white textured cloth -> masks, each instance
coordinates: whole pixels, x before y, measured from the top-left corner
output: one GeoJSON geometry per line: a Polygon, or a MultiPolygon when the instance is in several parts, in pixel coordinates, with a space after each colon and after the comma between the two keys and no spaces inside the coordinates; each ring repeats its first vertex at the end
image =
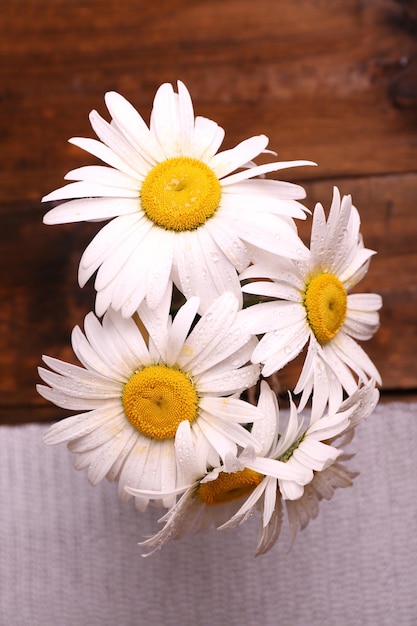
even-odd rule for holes
{"type": "Polygon", "coordinates": [[[253,519],[242,527],[228,532],[211,531],[169,544],[149,558],[143,558],[136,542],[156,529],[156,511],[140,515],[132,505],[118,503],[115,485],[104,482],[94,488],[89,485],[85,472],[74,471],[66,446],[46,447],[40,442],[46,426],[0,427],[0,624],[6,626],[324,626],[417,626],[417,404],[382,403],[364,425],[360,426],[349,449],[357,453],[350,466],[361,471],[352,489],[339,489],[330,503],[322,502],[319,515],[298,537],[289,553],[287,532],[267,555],[254,559],[258,523],[253,519]]]}

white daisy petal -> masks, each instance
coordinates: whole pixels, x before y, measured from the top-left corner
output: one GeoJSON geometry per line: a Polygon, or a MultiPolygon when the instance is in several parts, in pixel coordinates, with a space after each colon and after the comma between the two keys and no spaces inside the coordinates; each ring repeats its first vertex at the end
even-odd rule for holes
{"type": "Polygon", "coordinates": [[[114,188],[129,189],[136,192],[134,197],[138,197],[138,193],[140,186],[140,184],[136,178],[130,176],[119,170],[105,166],[85,166],[70,171],[63,177],[67,180],[83,181],[96,184],[113,187],[114,188]]]}
{"type": "Polygon", "coordinates": [[[95,351],[79,327],[78,326],[73,329],[71,337],[74,352],[82,364],[88,369],[98,373],[112,380],[113,379],[119,382],[125,381],[123,375],[112,366],[110,366],[102,361],[100,357],[95,351]]]}
{"type": "Polygon", "coordinates": [[[249,194],[252,196],[260,196],[264,198],[280,200],[297,200],[305,198],[306,194],[304,188],[297,184],[269,179],[261,178],[256,178],[247,180],[224,187],[223,192],[229,194],[238,194],[242,196],[249,194]]]}
{"type": "MultiPolygon", "coordinates": [[[[113,249],[110,253],[107,248],[103,246],[101,256],[97,258],[95,262],[89,265],[87,270],[84,266],[88,261],[82,258],[79,268],[79,279],[80,287],[84,285],[86,280],[98,269],[94,284],[95,289],[99,292],[109,287],[113,293],[115,288],[114,286],[119,280],[119,276],[122,272],[127,270],[133,263],[131,260],[138,246],[149,232],[148,224],[143,221],[138,221],[132,227],[130,231],[124,230],[123,235],[127,236],[118,241],[115,239],[112,246],[113,249]],[[112,255],[113,250],[118,252],[112,255]]],[[[99,251],[99,244],[94,239],[84,252],[91,252],[91,258],[94,252],[89,247],[93,245],[98,255],[99,251]]],[[[97,234],[99,235],[105,230],[104,228],[97,234]]]]}
{"type": "Polygon", "coordinates": [[[372,250],[362,249],[355,255],[355,257],[348,266],[338,270],[338,275],[341,281],[342,282],[347,284],[348,288],[352,287],[357,283],[352,281],[352,276],[355,276],[362,266],[368,262],[371,256],[372,256],[376,253],[372,250]]]}
{"type": "MultiPolygon", "coordinates": [[[[207,342],[197,360],[197,358],[192,361],[193,370],[201,381],[205,380],[206,372],[209,377],[213,372],[213,368],[223,375],[225,375],[226,370],[232,370],[250,361],[250,357],[257,341],[247,333],[243,331],[240,325],[240,320],[245,317],[239,316],[239,323],[229,328],[229,332],[224,332],[216,337],[211,342],[207,342]]],[[[246,373],[250,378],[252,375],[248,370],[246,373]]],[[[196,332],[192,338],[194,339],[197,334],[196,332]]]]}
{"type": "MultiPolygon", "coordinates": [[[[357,385],[355,378],[348,366],[338,353],[334,341],[333,341],[323,346],[319,354],[315,359],[316,363],[321,360],[325,361],[333,375],[337,378],[343,387],[348,393],[352,393],[356,389],[357,385]]],[[[294,390],[296,394],[299,391],[294,390]]]]}
{"type": "MultiPolygon", "coordinates": [[[[118,410],[120,402],[113,401],[112,403],[107,402],[105,405],[89,412],[70,416],[51,425],[44,434],[44,443],[53,445],[76,439],[91,432],[96,428],[99,428],[102,424],[106,424],[118,410]]],[[[81,411],[87,407],[80,406],[81,411]]]]}
{"type": "Polygon", "coordinates": [[[143,157],[116,128],[107,122],[94,110],[89,115],[91,125],[100,140],[131,166],[137,173],[138,178],[143,180],[149,170],[149,165],[143,157]]]}
{"type": "MultiPolygon", "coordinates": [[[[260,135],[243,141],[234,148],[216,154],[211,160],[209,164],[220,180],[234,170],[246,164],[263,151],[266,147],[269,140],[265,135],[260,135]]],[[[221,183],[224,184],[224,179],[221,183]]]]}
{"type": "Polygon", "coordinates": [[[144,339],[135,322],[130,318],[121,318],[114,311],[110,309],[103,319],[103,327],[115,344],[116,342],[115,334],[120,340],[118,348],[123,357],[131,364],[131,370],[138,367],[138,365],[145,365],[149,364],[149,357],[147,348],[144,339]]]}
{"type": "Polygon", "coordinates": [[[239,399],[227,397],[203,397],[200,401],[200,406],[206,413],[223,420],[227,422],[240,423],[251,423],[261,419],[263,417],[258,408],[239,399]]]}
{"type": "Polygon", "coordinates": [[[262,523],[264,528],[268,527],[275,510],[277,497],[277,488],[276,481],[268,477],[265,481],[265,490],[264,501],[263,516],[262,523]]]}
{"type": "MultiPolygon", "coordinates": [[[[130,430],[130,436],[126,438],[124,445],[115,461],[109,469],[106,475],[107,480],[110,482],[115,482],[120,480],[121,473],[126,461],[129,457],[138,439],[138,432],[132,428],[130,430]]],[[[123,484],[119,484],[118,489],[123,491],[123,493],[118,495],[122,501],[126,502],[130,500],[130,497],[124,489],[123,484]]]]}
{"type": "Polygon", "coordinates": [[[362,340],[367,340],[371,338],[379,327],[379,315],[377,311],[367,312],[354,311],[349,310],[345,320],[343,329],[347,334],[356,339],[362,340]]]}
{"type": "Polygon", "coordinates": [[[279,425],[279,410],[276,396],[265,381],[261,381],[261,385],[258,406],[258,410],[262,413],[263,418],[254,421],[251,432],[253,436],[262,446],[262,454],[266,455],[272,446],[274,440],[278,433],[279,425]]]}
{"type": "Polygon", "coordinates": [[[61,391],[39,384],[36,387],[37,392],[44,398],[61,408],[71,410],[89,410],[97,408],[102,404],[106,403],[107,399],[105,398],[100,399],[94,398],[82,398],[64,395],[61,391]]]}
{"type": "MultiPolygon", "coordinates": [[[[204,415],[200,417],[199,426],[203,435],[207,440],[211,448],[214,449],[221,459],[224,459],[228,453],[235,455],[237,452],[237,444],[232,442],[222,431],[220,422],[213,422],[213,420],[207,421],[204,415]]],[[[245,444],[246,445],[251,436],[247,433],[245,444]]],[[[245,434],[234,432],[234,439],[236,438],[236,434],[245,434]]]]}
{"type": "Polygon", "coordinates": [[[68,442],[67,446],[70,451],[75,454],[95,450],[114,438],[119,439],[122,433],[126,428],[131,434],[132,428],[124,416],[123,409],[120,402],[119,410],[116,410],[108,417],[106,422],[101,424],[99,428],[95,428],[90,432],[84,433],[79,437],[73,438],[68,442]]]}
{"type": "MultiPolygon", "coordinates": [[[[227,522],[219,526],[219,530],[224,530],[235,527],[238,524],[244,523],[250,516],[253,512],[260,499],[263,495],[269,482],[272,479],[266,478],[254,489],[234,516],[230,518],[227,522]]],[[[276,494],[276,484],[274,484],[275,492],[276,494]]],[[[272,484],[277,482],[272,480],[272,484]]]]}
{"type": "Polygon", "coordinates": [[[149,448],[152,440],[144,437],[137,433],[137,439],[128,456],[125,461],[120,473],[118,493],[119,497],[122,501],[127,501],[131,499],[131,495],[127,496],[128,492],[126,487],[137,489],[140,485],[144,467],[145,467],[147,460],[149,448]]]}
{"type": "Polygon", "coordinates": [[[210,393],[229,394],[233,393],[233,389],[241,391],[253,386],[257,381],[259,377],[259,368],[255,365],[251,365],[235,370],[230,370],[226,375],[223,371],[219,373],[211,372],[205,372],[203,376],[198,377],[198,387],[201,394],[210,393]]]}
{"type": "Polygon", "coordinates": [[[61,223],[70,223],[74,222],[104,220],[117,216],[128,215],[137,212],[137,199],[129,198],[87,198],[71,200],[52,209],[46,213],[43,219],[44,223],[49,225],[61,223]]]}
{"type": "Polygon", "coordinates": [[[200,306],[202,310],[208,300],[210,301],[218,296],[218,292],[215,285],[208,275],[207,270],[207,263],[204,253],[200,249],[199,241],[189,236],[189,232],[178,233],[175,242],[176,248],[175,252],[174,271],[177,278],[176,283],[179,289],[184,295],[188,299],[195,295],[199,297],[201,304],[201,297],[204,296],[204,304],[200,306]]]}
{"type": "MultiPolygon", "coordinates": [[[[120,270],[112,285],[112,306],[117,310],[121,309],[128,301],[130,303],[129,310],[123,310],[124,316],[128,317],[138,308],[143,298],[147,293],[148,277],[151,277],[153,270],[156,274],[161,273],[162,289],[158,289],[159,297],[162,298],[165,292],[167,280],[168,280],[167,274],[170,269],[170,260],[171,254],[170,250],[162,250],[157,264],[151,270],[151,253],[159,239],[159,234],[154,227],[143,239],[140,247],[133,249],[127,261],[120,270]],[[131,298],[137,289],[142,298],[131,298]]],[[[154,305],[155,292],[150,296],[154,305]]]]}
{"type": "MultiPolygon", "coordinates": [[[[151,440],[149,446],[145,465],[144,465],[142,474],[139,485],[139,489],[153,491],[160,491],[162,487],[161,482],[161,467],[165,460],[163,454],[164,449],[166,446],[166,441],[151,440]]],[[[173,446],[172,441],[171,444],[171,449],[173,446]]],[[[171,462],[169,458],[167,462],[171,462]]]]}
{"type": "Polygon", "coordinates": [[[249,254],[246,246],[224,219],[217,219],[215,215],[212,219],[207,221],[207,230],[218,249],[212,246],[211,255],[211,260],[215,263],[221,260],[223,254],[230,263],[235,267],[238,272],[246,268],[249,262],[249,254]]]}
{"type": "Polygon", "coordinates": [[[352,294],[348,295],[348,303],[349,311],[357,310],[356,311],[372,313],[379,310],[382,306],[382,299],[379,294],[367,293],[362,294],[352,294]]]}
{"type": "Polygon", "coordinates": [[[254,246],[282,256],[291,258],[304,259],[308,258],[308,251],[292,227],[277,216],[263,212],[260,220],[259,212],[252,212],[251,216],[247,215],[244,210],[232,221],[237,234],[242,240],[249,243],[254,246]]]}
{"type": "Polygon", "coordinates": [[[257,457],[257,458],[254,462],[250,464],[250,468],[265,475],[281,480],[302,481],[308,480],[312,472],[307,468],[291,464],[268,458],[257,457]]]}
{"type": "Polygon", "coordinates": [[[303,422],[299,423],[299,419],[297,409],[290,395],[290,413],[286,427],[283,433],[277,439],[276,445],[271,447],[271,455],[275,458],[279,458],[286,454],[293,445],[301,436],[303,429],[303,422]]]}
{"type": "Polygon", "coordinates": [[[337,337],[334,343],[335,350],[339,357],[342,357],[352,370],[359,374],[361,379],[365,381],[368,377],[374,379],[380,384],[382,383],[380,375],[377,369],[363,349],[351,338],[346,333],[340,332],[337,337]]]}
{"type": "MultiPolygon", "coordinates": [[[[198,297],[192,297],[178,311],[173,321],[169,337],[166,357],[168,364],[173,364],[181,359],[181,352],[183,349],[192,324],[197,314],[200,302],[198,297]]],[[[187,355],[187,351],[185,348],[185,352],[187,355]]]]}
{"type": "Polygon", "coordinates": [[[196,451],[192,435],[192,431],[189,422],[186,420],[181,422],[177,430],[175,438],[175,448],[177,461],[181,474],[181,481],[185,484],[189,484],[195,481],[200,475],[196,451]]]}
{"type": "Polygon", "coordinates": [[[67,184],[67,185],[58,189],[44,197],[42,201],[50,201],[63,200],[73,198],[95,197],[110,198],[137,198],[139,193],[134,189],[122,188],[98,183],[94,183],[89,181],[82,181],[67,184]]]}
{"type": "Polygon", "coordinates": [[[291,167],[304,166],[316,165],[316,163],[309,161],[299,160],[297,161],[293,161],[270,163],[254,167],[250,169],[228,176],[222,180],[222,185],[230,185],[257,176],[291,167]]]}
{"type": "Polygon", "coordinates": [[[160,485],[159,490],[168,494],[161,499],[163,506],[169,508],[176,502],[176,496],[169,493],[173,491],[177,483],[177,477],[176,466],[177,468],[176,457],[177,452],[170,441],[164,441],[160,447],[160,454],[161,458],[160,469],[160,485]]]}
{"type": "Polygon", "coordinates": [[[173,89],[171,84],[165,83],[159,87],[154,99],[153,108],[151,115],[151,131],[156,137],[166,159],[172,158],[181,154],[181,141],[180,137],[181,133],[180,127],[178,95],[174,93],[173,89]]]}
{"type": "Polygon", "coordinates": [[[330,465],[339,455],[340,451],[319,441],[315,441],[310,439],[303,442],[303,444],[293,452],[294,459],[304,465],[306,465],[315,471],[321,471],[330,465]]]}
{"type": "MultiPolygon", "coordinates": [[[[162,252],[153,258],[153,262],[149,266],[146,276],[146,299],[148,306],[152,309],[156,309],[161,303],[165,293],[170,283],[170,278],[174,254],[174,242],[167,232],[161,229],[154,238],[156,244],[160,246],[162,252]]],[[[151,245],[151,250],[154,248],[151,245]]]]}
{"type": "Polygon", "coordinates": [[[114,219],[102,228],[95,236],[84,252],[81,258],[79,273],[89,270],[91,275],[98,268],[102,262],[112,254],[123,243],[130,240],[131,232],[136,230],[136,228],[140,229],[144,221],[137,213],[132,213],[124,216],[120,216],[114,219]]]}
{"type": "Polygon", "coordinates": [[[190,147],[190,155],[194,158],[198,159],[208,164],[211,159],[220,147],[223,141],[225,133],[223,129],[215,122],[209,119],[200,116],[196,116],[192,144],[190,147]]]}
{"type": "MultiPolygon", "coordinates": [[[[228,334],[238,311],[238,302],[234,296],[229,293],[225,293],[216,300],[206,312],[187,338],[181,358],[181,365],[185,368],[191,368],[198,373],[208,368],[205,365],[205,357],[220,346],[224,337],[228,334]]],[[[240,348],[242,344],[236,345],[236,349],[240,348]]],[[[245,340],[249,340],[248,336],[245,340]]]]}
{"type": "MultiPolygon", "coordinates": [[[[293,481],[281,480],[279,482],[279,488],[282,496],[284,500],[291,500],[289,501],[297,500],[301,498],[304,492],[304,486],[297,483],[293,481]]],[[[311,480],[313,475],[311,474],[311,480]]]]}
{"type": "Polygon", "coordinates": [[[40,367],[38,369],[39,375],[44,382],[67,396],[74,397],[89,398],[95,400],[109,399],[119,397],[120,393],[120,386],[117,382],[109,381],[107,385],[105,384],[100,385],[100,380],[91,376],[89,381],[84,380],[76,380],[72,378],[63,377],[50,371],[40,367]]]}
{"type": "Polygon", "coordinates": [[[116,120],[117,124],[132,145],[141,152],[150,164],[154,164],[164,158],[161,150],[158,144],[142,118],[133,106],[122,96],[115,92],[107,92],[105,96],[106,105],[112,117],[116,120]]]}
{"type": "Polygon", "coordinates": [[[200,312],[206,311],[215,298],[227,291],[233,291],[237,299],[241,300],[242,296],[239,282],[236,271],[213,240],[208,232],[201,230],[193,234],[189,233],[182,233],[182,237],[176,239],[176,269],[179,279],[179,285],[181,290],[188,299],[194,294],[200,298],[200,312]]]}
{"type": "Polygon", "coordinates": [[[259,212],[267,212],[273,215],[283,216],[296,218],[305,220],[306,216],[306,210],[304,206],[297,201],[279,197],[277,192],[278,197],[255,194],[252,194],[252,179],[246,182],[246,189],[241,193],[237,193],[234,185],[227,187],[223,190],[222,203],[222,207],[234,207],[239,211],[245,210],[251,213],[254,211],[259,212]]]}
{"type": "Polygon", "coordinates": [[[189,93],[184,84],[179,80],[177,84],[178,88],[178,101],[180,137],[180,154],[185,155],[189,155],[192,148],[194,137],[194,113],[192,101],[189,93]]]}
{"type": "MultiPolygon", "coordinates": [[[[303,299],[303,293],[305,290],[305,273],[309,271],[309,264],[299,260],[295,263],[292,259],[282,258],[278,258],[276,254],[268,253],[264,251],[262,255],[264,258],[262,262],[256,261],[239,275],[241,280],[252,279],[268,279],[278,285],[289,286],[295,289],[294,298],[286,298],[291,301],[302,303],[303,299]]],[[[257,255],[260,256],[260,250],[257,255]]]]}
{"type": "Polygon", "coordinates": [[[95,156],[112,167],[126,174],[130,177],[136,180],[138,175],[136,171],[126,162],[121,158],[109,147],[96,139],[88,138],[75,137],[68,140],[70,143],[86,151],[95,156]]]}
{"type": "Polygon", "coordinates": [[[278,329],[272,333],[272,337],[264,337],[255,349],[252,356],[253,363],[264,363],[263,374],[266,377],[277,371],[297,356],[302,350],[308,339],[308,332],[304,319],[298,322],[296,320],[293,325],[283,329],[278,329]]]}
{"type": "Polygon", "coordinates": [[[212,446],[219,455],[221,459],[225,459],[226,455],[230,453],[236,456],[237,446],[245,447],[252,444],[258,451],[260,447],[247,430],[238,424],[234,423],[228,423],[224,420],[212,418],[203,414],[200,419],[200,426],[204,434],[212,446]],[[233,443],[230,437],[231,433],[233,436],[233,443]]]}
{"type": "MultiPolygon", "coordinates": [[[[283,283],[263,282],[252,282],[242,286],[242,292],[254,295],[261,295],[272,298],[281,299],[285,299],[291,301],[298,301],[299,293],[295,288],[283,283]]],[[[276,303],[280,305],[285,303],[276,303]]]]}

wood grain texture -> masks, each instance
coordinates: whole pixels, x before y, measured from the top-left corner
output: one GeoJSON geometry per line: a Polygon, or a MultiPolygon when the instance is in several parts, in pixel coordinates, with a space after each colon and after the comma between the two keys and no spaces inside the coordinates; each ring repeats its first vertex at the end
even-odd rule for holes
{"type": "MultiPolygon", "coordinates": [[[[69,333],[91,308],[95,297],[90,283],[81,291],[76,282],[78,262],[83,249],[99,227],[93,224],[45,227],[40,220],[47,207],[40,205],[41,196],[62,185],[65,172],[95,160],[66,142],[70,136],[93,136],[87,117],[93,107],[106,116],[103,94],[110,89],[123,93],[148,120],[155,91],[161,82],[183,80],[191,90],[196,112],[214,119],[226,129],[225,148],[255,134],[265,133],[281,159],[309,159],[318,162],[318,167],[286,171],[282,177],[305,184],[310,209],[319,200],[328,208],[334,183],[345,193],[351,193],[361,213],[365,243],[378,252],[360,289],[382,293],[384,300],[381,331],[365,347],[381,371],[385,390],[417,390],[417,328],[416,324],[417,224],[415,205],[417,175],[417,9],[413,2],[389,0],[302,0],[298,2],[270,0],[214,0],[191,3],[186,0],[162,0],[156,4],[138,0],[53,0],[4,0],[0,20],[0,136],[3,155],[0,166],[1,264],[0,269],[0,422],[45,420],[62,413],[35,395],[36,371],[42,352],[70,360],[69,333]]],[[[283,386],[291,385],[296,373],[296,363],[282,377],[283,386]]],[[[310,222],[300,230],[307,237],[310,222]]]]}

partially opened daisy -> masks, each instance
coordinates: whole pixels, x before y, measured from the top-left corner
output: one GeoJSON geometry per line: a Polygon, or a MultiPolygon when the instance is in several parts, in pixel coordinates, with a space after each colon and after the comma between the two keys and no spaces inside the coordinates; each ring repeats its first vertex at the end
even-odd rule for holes
{"type": "Polygon", "coordinates": [[[268,447],[265,459],[259,455],[252,459],[244,459],[242,454],[239,460],[245,462],[245,467],[265,475],[264,479],[242,505],[232,518],[222,525],[220,529],[227,529],[243,523],[256,509],[261,512],[258,547],[256,554],[262,554],[269,550],[279,538],[283,515],[282,503],[285,502],[289,520],[292,542],[298,529],[304,528],[308,522],[304,519],[302,511],[310,511],[309,520],[315,517],[319,500],[323,498],[330,499],[337,487],[350,486],[355,475],[341,464],[340,460],[347,460],[351,457],[345,454],[343,448],[351,441],[355,428],[372,413],[378,403],[379,393],[375,387],[375,383],[372,379],[366,384],[359,386],[352,396],[343,402],[334,413],[329,412],[317,420],[311,420],[310,426],[306,428],[294,403],[290,400],[290,413],[286,427],[281,434],[278,406],[271,391],[265,386],[261,395],[259,405],[264,415],[268,416],[272,427],[274,413],[277,429],[275,436],[266,435],[268,428],[268,420],[262,420],[253,425],[253,434],[268,447]],[[274,463],[277,467],[283,464],[287,465],[289,478],[273,471],[274,463]],[[311,494],[314,494],[314,508],[311,494]]]}
{"type": "Polygon", "coordinates": [[[75,181],[47,195],[43,201],[72,200],[55,207],[44,216],[44,223],[51,224],[84,221],[112,220],[98,232],[84,252],[79,267],[79,282],[82,287],[96,271],[96,313],[100,316],[111,306],[127,317],[133,314],[144,298],[152,309],[158,307],[172,281],[187,298],[197,294],[201,300],[200,311],[204,311],[216,297],[226,291],[233,291],[239,300],[241,292],[237,273],[246,268],[251,260],[250,249],[271,250],[292,258],[306,258],[307,251],[297,235],[292,218],[305,218],[304,207],[297,201],[306,195],[301,187],[290,183],[254,178],[266,173],[301,165],[313,165],[308,161],[274,162],[254,167],[252,160],[267,149],[268,137],[261,135],[247,139],[232,149],[218,152],[225,133],[213,120],[194,116],[191,98],[185,86],[179,81],[177,95],[170,84],[163,84],[156,93],[149,128],[136,110],[120,95],[114,92],[106,93],[105,100],[112,119],[110,124],[95,111],[90,114],[91,124],[99,139],[73,138],[71,142],[102,160],[107,165],[82,167],[68,173],[65,178],[75,181]]]}
{"type": "Polygon", "coordinates": [[[371,378],[380,383],[380,376],[373,363],[355,340],[369,340],[379,327],[379,310],[382,304],[381,296],[373,293],[348,293],[362,278],[367,271],[370,259],[374,252],[364,247],[360,233],[360,221],[358,211],[352,205],[350,196],[341,197],[336,187],[327,222],[322,204],[317,203],[313,216],[310,253],[307,260],[294,261],[264,254],[261,259],[241,274],[241,279],[259,279],[243,286],[244,292],[269,297],[270,301],[257,304],[247,309],[251,330],[263,336],[252,357],[254,362],[264,364],[262,372],[265,377],[279,370],[295,357],[308,345],[304,366],[294,392],[303,392],[301,406],[305,405],[313,389],[313,417],[320,416],[328,401],[332,410],[342,402],[343,389],[349,394],[354,392],[360,379],[365,381],[371,378]]]}
{"type": "MultiPolygon", "coordinates": [[[[124,489],[125,485],[148,490],[175,490],[189,476],[180,469],[185,466],[187,454],[191,450],[200,474],[219,464],[228,454],[235,455],[239,447],[260,446],[244,425],[258,419],[260,410],[238,397],[242,390],[256,383],[259,373],[259,365],[247,364],[257,340],[243,326],[237,300],[232,294],[227,293],[217,299],[190,331],[199,305],[198,298],[192,298],[181,307],[173,320],[167,313],[168,307],[164,305],[156,314],[143,303],[139,310],[140,319],[150,336],[147,344],[132,318],[124,318],[117,312],[109,309],[101,323],[92,312],[85,317],[84,333],[76,326],[72,335],[73,349],[83,367],[45,356],[44,360],[50,369],[40,368],[39,373],[46,385],[38,385],[38,391],[42,396],[61,407],[82,412],[51,425],[43,440],[48,444],[66,443],[75,456],[74,466],[78,469],[88,467],[88,478],[93,485],[105,477],[119,481],[119,497],[128,501],[131,497],[124,489]],[[184,447],[184,432],[189,434],[184,447]]],[[[142,499],[136,504],[144,509],[148,502],[142,499]]],[[[164,505],[172,505],[173,497],[163,500],[164,505]]]]}
{"type": "MultiPolygon", "coordinates": [[[[311,483],[315,483],[316,500],[326,497],[330,498],[336,486],[347,486],[347,474],[351,479],[351,474],[338,464],[338,458],[343,456],[343,450],[332,443],[343,434],[350,432],[373,411],[378,399],[378,392],[373,381],[361,387],[332,414],[327,414],[306,428],[300,419],[295,405],[291,402],[290,415],[286,426],[280,435],[280,418],[276,396],[263,380],[258,406],[264,417],[253,424],[252,435],[262,443],[262,449],[258,455],[250,445],[237,457],[227,455],[223,464],[190,484],[176,504],[159,520],[166,523],[157,534],[141,543],[152,551],[161,547],[170,539],[178,539],[191,532],[197,532],[212,524],[222,531],[243,523],[257,510],[261,514],[257,550],[256,554],[262,554],[268,551],[279,538],[283,515],[282,501],[298,501],[305,503],[296,509],[289,507],[294,531],[303,524],[301,512],[306,505],[303,492],[311,483]],[[336,468],[330,472],[332,465],[336,468]]],[[[139,497],[147,497],[151,494],[126,487],[129,492],[139,497]]],[[[347,444],[351,434],[342,442],[347,444]]],[[[191,451],[187,458],[189,463],[192,456],[191,451]]]]}

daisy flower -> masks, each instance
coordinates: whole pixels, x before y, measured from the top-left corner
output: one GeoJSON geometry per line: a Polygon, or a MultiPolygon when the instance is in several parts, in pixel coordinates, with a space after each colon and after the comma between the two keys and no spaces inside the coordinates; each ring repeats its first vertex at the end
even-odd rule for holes
{"type": "Polygon", "coordinates": [[[249,138],[230,150],[218,152],[225,132],[213,120],[195,116],[189,92],[180,81],[177,94],[170,84],[163,84],[156,93],[149,128],[136,110],[119,94],[111,91],[104,96],[112,120],[109,124],[94,110],[90,115],[91,125],[99,139],[73,138],[70,142],[99,158],[107,165],[82,167],[67,173],[66,179],[75,181],[45,196],[42,201],[70,200],[50,210],[43,219],[46,224],[111,220],[98,233],[83,253],[79,268],[79,282],[82,287],[95,272],[96,312],[100,317],[110,306],[130,318],[145,297],[150,308],[157,308],[170,284],[174,283],[187,299],[196,294],[201,300],[200,312],[205,311],[216,296],[231,290],[240,301],[242,295],[237,274],[248,266],[251,260],[250,249],[271,250],[292,258],[306,258],[307,251],[296,233],[293,218],[305,218],[305,208],[297,201],[306,195],[300,186],[284,182],[254,178],[283,168],[315,164],[308,161],[275,162],[254,166],[253,159],[267,150],[268,138],[262,135],[249,138]]]}
{"type": "MultiPolygon", "coordinates": [[[[284,433],[279,435],[280,416],[276,397],[265,381],[262,381],[258,406],[264,417],[253,424],[252,433],[263,446],[258,456],[252,446],[248,446],[238,457],[228,454],[223,464],[190,484],[176,504],[160,519],[166,524],[158,533],[141,543],[153,551],[163,546],[166,541],[180,538],[191,532],[197,532],[212,524],[221,531],[243,523],[257,510],[261,513],[257,555],[267,552],[279,538],[283,516],[283,502],[300,502],[297,507],[288,504],[289,518],[292,534],[306,523],[302,513],[314,495],[315,501],[333,496],[334,488],[351,484],[352,474],[338,462],[338,458],[348,458],[333,442],[343,434],[348,434],[343,440],[344,444],[348,442],[356,425],[370,414],[376,405],[378,398],[378,392],[373,381],[359,388],[355,394],[341,405],[335,414],[328,414],[306,428],[300,423],[296,406],[291,401],[290,414],[284,433]]],[[[147,497],[151,494],[126,487],[129,492],[139,497],[147,497]]],[[[310,518],[314,516],[315,509],[310,508],[310,518]]]]}
{"type": "Polygon", "coordinates": [[[258,261],[241,274],[240,279],[262,279],[242,286],[243,292],[269,297],[271,301],[259,303],[246,310],[252,332],[264,335],[254,351],[252,362],[264,364],[262,373],[265,377],[279,370],[295,357],[309,344],[304,365],[294,393],[303,393],[300,405],[305,405],[313,389],[313,416],[321,416],[328,401],[332,412],[343,399],[343,389],[349,394],[353,393],[360,379],[365,381],[372,378],[381,383],[380,376],[374,365],[356,340],[369,340],[379,327],[379,310],[382,304],[381,296],[372,293],[348,294],[367,272],[370,258],[375,252],[364,247],[359,230],[360,222],[358,211],[352,205],[350,196],[341,197],[336,187],[327,222],[322,204],[317,203],[313,216],[310,253],[307,259],[294,261],[264,254],[258,257],[258,261]]]}
{"type": "MultiPolygon", "coordinates": [[[[179,470],[186,467],[187,454],[191,451],[199,472],[204,474],[208,467],[216,466],[229,454],[236,455],[238,447],[260,446],[244,425],[259,418],[259,409],[238,398],[241,391],[256,383],[259,373],[259,365],[247,364],[257,340],[241,325],[241,312],[234,294],[226,293],[216,300],[190,331],[199,305],[198,298],[192,298],[181,307],[173,320],[168,314],[169,297],[157,313],[150,310],[144,302],[139,309],[140,320],[149,335],[148,344],[132,318],[123,318],[118,311],[108,310],[101,323],[92,312],[85,317],[84,333],[77,326],[72,333],[72,347],[82,367],[45,356],[44,361],[50,369],[40,368],[39,373],[46,385],[38,385],[38,393],[59,407],[82,412],[53,424],[45,434],[44,441],[48,444],[68,443],[69,450],[75,455],[74,465],[77,469],[88,468],[88,479],[94,485],[104,478],[119,481],[119,495],[122,501],[132,499],[125,489],[125,485],[148,490],[175,490],[189,475],[179,470]],[[189,436],[184,447],[184,433],[189,427],[189,436]]],[[[146,509],[147,500],[136,501],[138,508],[146,509]]],[[[171,506],[173,499],[163,499],[163,505],[171,506]]]]}

